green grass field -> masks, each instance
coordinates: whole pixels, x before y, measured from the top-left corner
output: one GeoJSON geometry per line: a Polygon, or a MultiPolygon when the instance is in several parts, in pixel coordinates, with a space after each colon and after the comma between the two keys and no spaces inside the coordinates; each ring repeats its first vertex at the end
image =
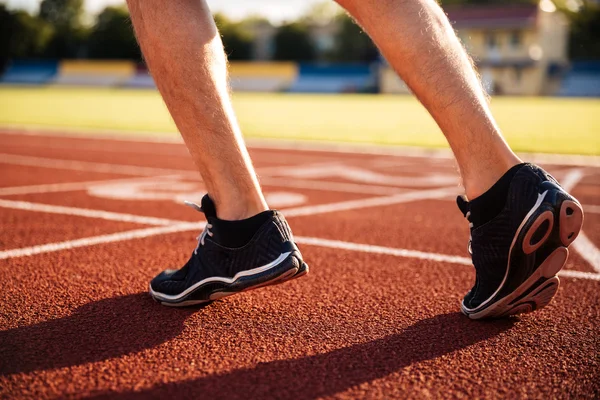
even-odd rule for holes
{"type": "MultiPolygon", "coordinates": [[[[443,135],[423,108],[413,97],[380,95],[314,95],[238,93],[234,95],[235,108],[246,137],[298,139],[439,147],[446,146],[443,135]]],[[[34,88],[0,87],[0,125],[39,125],[74,129],[119,130],[133,134],[138,131],[172,134],[175,128],[157,92],[153,90],[42,87],[34,88]]],[[[520,98],[497,97],[492,100],[492,109],[509,143],[518,151],[585,154],[600,154],[600,99],[520,98]]]]}

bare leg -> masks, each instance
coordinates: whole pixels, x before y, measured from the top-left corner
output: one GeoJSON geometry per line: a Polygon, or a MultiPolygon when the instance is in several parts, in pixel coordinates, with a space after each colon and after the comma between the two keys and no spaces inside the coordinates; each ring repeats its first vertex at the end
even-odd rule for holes
{"type": "Polygon", "coordinates": [[[521,162],[505,142],[490,112],[487,99],[469,58],[455,34],[446,16],[434,0],[337,0],[339,4],[346,8],[377,44],[387,59],[434,118],[444,133],[456,157],[461,173],[467,196],[473,199],[485,192],[511,167],[521,162]]]}
{"type": "Polygon", "coordinates": [[[221,41],[209,9],[204,0],[127,0],[136,34],[146,60],[162,96],[202,176],[210,196],[216,204],[219,219],[236,220],[249,217],[267,209],[266,203],[262,194],[231,105],[227,82],[227,62],[221,41]]]}

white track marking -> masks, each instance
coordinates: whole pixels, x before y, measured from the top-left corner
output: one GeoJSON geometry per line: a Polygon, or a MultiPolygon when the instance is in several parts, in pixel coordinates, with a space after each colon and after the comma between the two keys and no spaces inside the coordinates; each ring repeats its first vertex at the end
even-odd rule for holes
{"type": "Polygon", "coordinates": [[[122,213],[110,212],[106,211],[80,208],[73,207],[59,206],[21,201],[6,200],[0,199],[0,207],[12,209],[67,215],[77,216],[123,222],[127,222],[150,225],[167,226],[181,223],[183,221],[151,217],[122,213]]]}
{"type": "MultiPolygon", "coordinates": [[[[124,175],[143,176],[169,175],[188,176],[200,182],[200,175],[190,169],[171,169],[107,163],[102,163],[83,161],[20,155],[4,153],[0,153],[0,164],[5,164],[29,166],[44,168],[71,170],[79,171],[107,173],[124,175]]],[[[286,165],[282,166],[274,166],[259,168],[255,171],[260,175],[267,175],[284,173],[288,168],[297,168],[297,165],[286,165]]],[[[317,162],[316,166],[321,166],[325,164],[317,162]]],[[[308,164],[309,167],[314,164],[308,164]]]]}
{"type": "Polygon", "coordinates": [[[302,194],[297,193],[285,192],[281,191],[273,192],[269,192],[265,192],[265,197],[267,204],[272,205],[273,208],[283,208],[287,207],[298,206],[307,202],[307,197],[302,194]]]}
{"type": "Polygon", "coordinates": [[[430,190],[410,191],[390,196],[375,197],[364,199],[346,201],[334,203],[293,208],[284,210],[285,216],[292,217],[321,214],[331,212],[346,211],[356,209],[361,209],[371,207],[391,205],[418,200],[433,199],[442,198],[450,195],[456,192],[456,188],[451,187],[447,188],[435,189],[430,190]]]}
{"type": "Polygon", "coordinates": [[[400,257],[415,258],[425,260],[465,265],[471,265],[472,263],[470,259],[466,257],[438,254],[427,252],[397,248],[393,248],[374,245],[364,244],[310,237],[298,236],[294,236],[295,242],[302,244],[346,250],[370,253],[390,255],[400,257]]]}
{"type": "Polygon", "coordinates": [[[583,207],[584,213],[600,213],[600,206],[596,205],[587,205],[583,207]]]}
{"type": "MultiPolygon", "coordinates": [[[[307,174],[313,178],[319,178],[323,176],[336,176],[367,183],[371,182],[392,185],[417,186],[440,186],[458,180],[450,175],[436,175],[407,178],[399,178],[341,164],[337,162],[333,163],[329,162],[325,163],[320,162],[315,164],[274,166],[259,168],[255,171],[261,176],[261,181],[266,185],[352,193],[388,195],[403,192],[399,188],[366,184],[295,179],[272,176],[276,175],[293,176],[299,174],[307,174]]],[[[131,175],[149,177],[138,180],[150,186],[154,176],[158,179],[166,178],[186,177],[193,179],[197,183],[201,183],[199,176],[191,170],[170,169],[80,161],[17,155],[0,153],[0,163],[58,169],[131,175]]],[[[124,180],[119,179],[95,181],[0,188],[0,196],[7,195],[56,192],[84,189],[98,184],[117,185],[121,182],[135,185],[136,181],[129,178],[124,180]]]]}
{"type": "Polygon", "coordinates": [[[24,186],[20,186],[0,188],[0,196],[32,194],[49,193],[84,190],[93,185],[104,184],[125,183],[149,181],[153,181],[159,179],[167,179],[179,177],[179,175],[165,175],[161,176],[142,177],[118,179],[86,181],[50,184],[45,184],[24,186]]]}
{"type": "MultiPolygon", "coordinates": [[[[152,201],[174,201],[178,203],[182,203],[187,200],[194,199],[201,199],[206,192],[202,185],[198,182],[182,181],[179,176],[167,176],[167,177],[134,181],[116,182],[109,182],[98,184],[90,184],[87,188],[87,193],[91,196],[116,200],[135,201],[151,200],[152,201]]],[[[267,202],[276,208],[288,207],[301,205],[307,203],[307,197],[302,194],[280,191],[267,191],[265,195],[267,202]]]]}
{"type": "MultiPolygon", "coordinates": [[[[3,251],[0,252],[0,259],[5,259],[28,256],[101,244],[120,242],[166,234],[200,230],[204,227],[204,223],[181,223],[175,225],[141,229],[68,241],[3,251]]],[[[301,244],[315,246],[367,253],[389,255],[397,257],[408,258],[462,265],[471,265],[471,260],[465,257],[441,254],[398,248],[394,248],[319,238],[299,236],[294,238],[296,242],[301,244]]],[[[577,271],[567,270],[559,272],[560,276],[570,278],[600,281],[600,274],[596,274],[577,271]]]]}
{"type": "MultiPolygon", "coordinates": [[[[472,261],[466,257],[441,254],[398,248],[394,248],[365,244],[311,237],[295,236],[295,241],[301,244],[360,252],[389,255],[407,258],[413,258],[430,261],[441,262],[464,265],[472,265],[472,261]]],[[[562,270],[559,275],[565,277],[600,281],[600,274],[569,270],[562,270]]]]}
{"type": "Polygon", "coordinates": [[[200,199],[203,195],[205,191],[199,182],[183,181],[178,177],[174,177],[165,179],[142,180],[130,182],[111,182],[99,184],[93,184],[87,187],[87,194],[91,196],[115,200],[136,201],[146,200],[153,201],[177,201],[181,203],[185,200],[196,199],[200,199]]]}
{"type": "Polygon", "coordinates": [[[279,176],[286,176],[296,178],[321,179],[322,178],[340,178],[351,182],[372,183],[381,185],[415,187],[437,187],[451,184],[458,181],[458,177],[450,174],[431,174],[416,176],[403,177],[383,174],[354,166],[341,163],[316,164],[310,165],[292,166],[282,169],[274,171],[272,175],[279,176]]]}
{"type": "Polygon", "coordinates": [[[593,273],[580,271],[570,270],[561,270],[558,275],[562,277],[572,278],[577,279],[584,279],[591,280],[600,281],[600,273],[593,273]]]}
{"type": "Polygon", "coordinates": [[[368,185],[351,183],[320,181],[295,179],[272,177],[261,177],[260,181],[263,186],[270,186],[287,187],[325,191],[343,192],[345,193],[391,195],[399,193],[404,190],[387,186],[368,185]]]}
{"type": "MultiPolygon", "coordinates": [[[[585,261],[589,263],[596,272],[600,273],[600,251],[589,239],[582,230],[576,239],[572,244],[572,248],[578,252],[585,261]]],[[[562,187],[568,192],[572,191],[579,182],[585,175],[583,169],[572,169],[563,175],[561,182],[562,187]]]]}
{"type": "MultiPolygon", "coordinates": [[[[448,195],[451,188],[410,192],[399,195],[381,197],[377,197],[356,201],[348,201],[317,206],[312,206],[284,209],[285,215],[290,216],[313,215],[324,213],[346,210],[357,209],[373,206],[396,204],[426,198],[432,198],[448,195]]],[[[36,246],[20,249],[8,250],[0,253],[0,259],[39,254],[51,251],[56,251],[66,248],[70,248],[70,243],[75,243],[76,247],[89,246],[101,243],[108,243],[104,240],[114,241],[121,237],[125,240],[129,237],[127,232],[123,232],[123,236],[117,236],[120,234],[105,235],[45,245],[36,246]]],[[[76,215],[92,217],[95,212],[98,215],[106,215],[104,211],[97,210],[79,209],[68,207],[61,207],[47,206],[52,208],[54,212],[61,213],[68,215],[76,215]]],[[[179,226],[183,229],[163,231],[166,233],[199,229],[200,225],[182,221],[173,221],[178,224],[170,226],[179,226]]],[[[115,218],[130,218],[129,214],[120,216],[116,213],[110,213],[115,218]]],[[[159,222],[150,217],[144,221],[148,223],[159,222]]],[[[136,230],[135,232],[146,232],[146,230],[136,230]]],[[[162,231],[157,231],[156,235],[164,232],[162,231]]],[[[35,206],[46,207],[46,205],[37,205],[35,206]]],[[[13,203],[25,203],[23,202],[10,202],[13,203]]],[[[138,237],[134,235],[132,239],[138,237]]]]}
{"type": "MultiPolygon", "coordinates": [[[[409,157],[453,159],[450,149],[432,149],[416,147],[391,145],[387,146],[376,145],[367,143],[337,143],[302,140],[266,139],[251,138],[246,140],[248,147],[264,149],[307,151],[320,152],[402,156],[409,157]]],[[[59,137],[115,141],[124,143],[131,142],[156,143],[174,143],[183,144],[182,140],[176,132],[149,132],[139,131],[133,132],[127,131],[44,126],[46,125],[0,125],[0,134],[4,134],[59,137]],[[129,133],[134,133],[129,136],[123,136],[129,133]]],[[[600,156],[572,155],[537,153],[518,153],[525,159],[532,162],[558,165],[579,166],[591,166],[600,167],[600,156]]]]}
{"type": "Polygon", "coordinates": [[[580,168],[577,168],[566,171],[564,171],[560,183],[564,190],[568,192],[572,191],[574,188],[584,176],[584,171],[580,168]]]}
{"type": "Polygon", "coordinates": [[[574,242],[572,243],[572,247],[580,254],[582,258],[588,262],[597,273],[600,273],[600,251],[589,239],[582,230],[574,242]]]}
{"type": "Polygon", "coordinates": [[[185,231],[202,229],[204,224],[200,223],[181,223],[179,224],[161,227],[156,227],[134,230],[116,233],[85,238],[75,240],[41,245],[3,251],[0,252],[0,259],[7,259],[17,257],[30,256],[38,254],[53,252],[70,249],[108,243],[119,242],[129,240],[149,237],[158,235],[185,231]]]}
{"type": "MultiPolygon", "coordinates": [[[[136,175],[153,175],[157,174],[191,172],[187,170],[174,170],[122,165],[63,160],[5,154],[0,154],[0,163],[9,160],[18,165],[27,165],[42,166],[52,168],[62,168],[78,170],[87,170],[91,169],[96,172],[103,172],[136,175]]],[[[311,207],[300,207],[288,210],[288,216],[296,216],[354,209],[365,207],[395,204],[425,198],[443,198],[455,191],[454,187],[428,191],[412,192],[386,197],[381,197],[355,201],[351,201],[311,207]]],[[[366,149],[366,152],[359,149],[371,146],[337,146],[331,147],[318,143],[305,143],[307,147],[297,142],[287,143],[280,141],[270,143],[262,142],[252,147],[274,149],[323,151],[330,152],[378,154],[386,154],[404,156],[449,158],[449,153],[444,151],[387,147],[366,149]]],[[[534,155],[534,160],[555,164],[573,165],[600,166],[600,157],[590,156],[534,155]]],[[[587,261],[596,269],[600,252],[582,232],[573,247],[580,252],[587,261]]],[[[124,143],[133,142],[180,143],[180,138],[171,140],[140,138],[117,138],[97,137],[94,139],[113,140],[124,143]]],[[[568,172],[563,179],[563,186],[568,190],[576,185],[583,175],[583,170],[575,169],[568,172]]],[[[587,273],[576,271],[564,271],[563,276],[585,277],[587,273]]],[[[37,185],[37,190],[43,190],[40,186],[44,186],[53,191],[58,189],[53,185],[37,185]]],[[[85,140],[85,136],[65,135],[57,135],[63,137],[78,137],[85,140]]],[[[270,167],[266,170],[279,171],[284,167],[270,167]]],[[[25,249],[7,250],[12,253],[25,249]]],[[[33,133],[29,132],[32,136],[40,135],[40,132],[33,133]]],[[[89,240],[87,243],[96,244],[96,240],[89,240]]],[[[88,239],[81,239],[72,242],[86,241],[88,239]]],[[[15,134],[24,134],[21,129],[15,134]]],[[[51,245],[33,246],[39,248],[51,245]]]]}
{"type": "Polygon", "coordinates": [[[179,174],[186,172],[193,172],[190,170],[185,170],[145,167],[130,165],[124,165],[105,163],[101,163],[73,160],[65,160],[50,158],[28,156],[0,153],[0,163],[47,168],[93,172],[108,173],[113,174],[143,176],[156,175],[179,174]]]}

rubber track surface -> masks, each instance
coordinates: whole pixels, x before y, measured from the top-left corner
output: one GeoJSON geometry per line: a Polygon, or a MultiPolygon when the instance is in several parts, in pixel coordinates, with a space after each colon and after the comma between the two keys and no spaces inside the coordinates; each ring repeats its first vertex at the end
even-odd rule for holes
{"type": "MultiPolygon", "coordinates": [[[[238,295],[200,308],[171,309],[153,302],[147,293],[147,282],[162,269],[181,265],[193,249],[200,228],[111,241],[26,255],[14,251],[80,239],[169,226],[170,222],[144,222],[135,217],[155,217],[180,222],[195,222],[198,216],[170,198],[177,190],[194,194],[203,190],[183,145],[0,133],[1,153],[30,158],[0,157],[0,202],[0,255],[0,398],[105,398],[112,399],[179,398],[222,399],[273,398],[302,399],[325,398],[600,398],[600,281],[591,260],[600,244],[600,214],[591,211],[584,227],[591,250],[573,250],[566,270],[582,272],[582,277],[562,276],[559,293],[550,306],[537,313],[494,322],[474,322],[459,313],[459,301],[473,283],[474,271],[465,263],[468,228],[452,201],[460,191],[453,161],[444,159],[259,148],[251,150],[268,195],[289,210],[289,220],[312,271],[306,278],[238,295]],[[310,213],[306,208],[431,190],[450,187],[449,193],[433,198],[310,213]],[[89,190],[88,181],[123,182],[114,192],[149,179],[159,186],[139,190],[156,198],[110,198],[89,190]],[[100,217],[20,209],[15,204],[66,206],[76,210],[100,210],[129,215],[100,217]],[[330,242],[302,245],[302,238],[324,239],[422,252],[395,255],[367,248],[338,249],[330,242]],[[314,173],[338,164],[376,174],[360,178],[314,173]],[[421,188],[394,178],[417,178],[446,175],[443,181],[421,188]],[[88,163],[115,165],[102,173],[88,163]],[[38,185],[80,183],[64,189],[38,185]],[[142,167],[138,173],[118,166],[142,167]],[[77,168],[64,162],[88,162],[77,168]],[[161,169],[156,174],[142,168],[161,169]],[[299,182],[312,187],[293,187],[299,182]]],[[[548,167],[561,180],[576,169],[584,175],[572,191],[590,210],[600,208],[600,168],[555,166],[548,167]]]]}

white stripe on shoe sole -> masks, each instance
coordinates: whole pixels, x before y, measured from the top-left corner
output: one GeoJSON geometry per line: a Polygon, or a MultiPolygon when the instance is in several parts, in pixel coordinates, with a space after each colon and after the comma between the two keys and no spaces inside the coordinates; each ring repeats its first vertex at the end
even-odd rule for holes
{"type": "Polygon", "coordinates": [[[286,252],[281,254],[277,259],[265,265],[251,269],[238,272],[237,274],[230,278],[226,277],[220,277],[216,276],[203,279],[191,286],[187,289],[179,294],[175,295],[169,295],[154,291],[150,286],[150,294],[157,299],[163,301],[176,301],[185,297],[202,285],[214,282],[219,282],[231,284],[244,277],[262,273],[267,271],[276,267],[288,257],[292,252],[286,252]]]}

